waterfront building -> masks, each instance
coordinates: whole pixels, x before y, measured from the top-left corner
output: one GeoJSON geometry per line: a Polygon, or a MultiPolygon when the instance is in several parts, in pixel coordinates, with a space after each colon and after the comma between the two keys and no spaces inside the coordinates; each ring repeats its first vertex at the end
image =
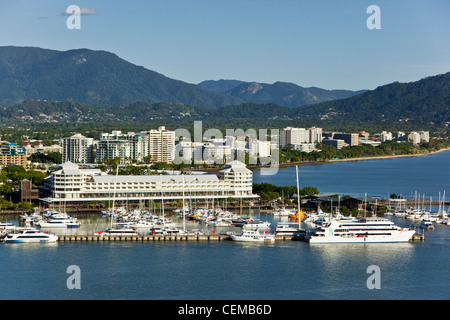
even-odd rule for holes
{"type": "Polygon", "coordinates": [[[391,132],[383,131],[380,135],[380,139],[382,143],[388,141],[392,140],[393,138],[392,134],[391,132]]]}
{"type": "Polygon", "coordinates": [[[136,133],[132,132],[124,133],[120,131],[112,131],[112,133],[101,133],[96,152],[96,162],[101,162],[106,158],[113,159],[119,156],[121,164],[122,163],[133,161],[142,162],[145,158],[149,156],[149,135],[145,132],[136,133]]]}
{"type": "Polygon", "coordinates": [[[271,155],[271,141],[265,141],[258,140],[254,141],[250,141],[248,144],[248,150],[250,155],[262,157],[270,157],[271,155]]]}
{"type": "Polygon", "coordinates": [[[417,132],[411,132],[408,136],[408,141],[412,142],[414,144],[419,144],[421,140],[420,134],[417,132]]]}
{"type": "Polygon", "coordinates": [[[316,151],[316,144],[314,143],[303,143],[301,144],[295,144],[293,145],[293,149],[298,150],[302,152],[310,153],[311,152],[316,151]]]}
{"type": "Polygon", "coordinates": [[[296,145],[304,143],[320,143],[322,140],[322,128],[313,127],[309,129],[301,128],[285,127],[287,128],[282,129],[280,135],[280,144],[283,148],[287,145],[296,145]]]}
{"type": "Polygon", "coordinates": [[[32,144],[31,142],[27,141],[23,142],[23,147],[25,147],[27,156],[29,156],[35,153],[42,153],[47,154],[51,152],[58,152],[62,154],[63,153],[63,149],[61,145],[59,144],[54,145],[50,146],[43,146],[42,142],[40,141],[36,141],[32,144]]]}
{"type": "Polygon", "coordinates": [[[350,146],[358,146],[359,144],[359,134],[355,133],[340,133],[337,132],[333,134],[333,139],[342,140],[347,144],[350,146]]]}
{"type": "Polygon", "coordinates": [[[93,138],[87,138],[80,134],[76,134],[67,138],[63,138],[63,152],[62,156],[63,162],[69,161],[75,163],[91,163],[94,161],[93,154],[94,146],[94,142],[93,138]]]}
{"type": "Polygon", "coordinates": [[[336,139],[328,138],[322,141],[322,143],[327,145],[331,145],[338,149],[338,150],[343,148],[345,143],[344,140],[340,139],[336,139]]]}
{"type": "Polygon", "coordinates": [[[17,144],[8,142],[2,142],[0,146],[0,165],[2,166],[13,165],[17,165],[25,167],[27,164],[26,152],[26,148],[22,146],[18,146],[17,144]]]}
{"type": "Polygon", "coordinates": [[[407,136],[406,135],[404,132],[400,131],[398,131],[395,135],[395,137],[396,141],[400,142],[402,141],[406,141],[407,136]]]}
{"type": "Polygon", "coordinates": [[[151,130],[148,132],[149,138],[149,155],[150,159],[154,162],[161,162],[172,163],[175,159],[175,131],[166,130],[164,126],[160,126],[157,130],[151,130]]]}
{"type": "Polygon", "coordinates": [[[430,140],[429,132],[425,131],[419,131],[420,139],[421,142],[427,142],[427,144],[430,140]]]}
{"type": "Polygon", "coordinates": [[[182,199],[184,190],[186,198],[195,200],[200,199],[225,199],[230,197],[248,199],[257,198],[252,192],[252,173],[242,162],[234,161],[229,163],[217,174],[197,172],[183,175],[172,171],[168,174],[152,175],[109,175],[98,169],[84,169],[73,163],[67,162],[61,165],[59,170],[52,172],[50,176],[45,179],[45,188],[48,194],[40,200],[50,203],[64,202],[69,203],[80,203],[94,201],[110,201],[114,199],[119,202],[157,200],[175,200],[182,199]]]}

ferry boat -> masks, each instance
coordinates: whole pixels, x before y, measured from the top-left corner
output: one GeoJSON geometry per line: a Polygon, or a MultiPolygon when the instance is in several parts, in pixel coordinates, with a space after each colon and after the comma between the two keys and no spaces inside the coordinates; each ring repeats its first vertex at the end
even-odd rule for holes
{"type": "Polygon", "coordinates": [[[232,235],[230,236],[233,241],[252,242],[274,242],[275,240],[275,235],[266,233],[262,234],[257,231],[253,230],[243,230],[242,234],[238,235],[232,235]]]}
{"type": "Polygon", "coordinates": [[[415,232],[416,231],[406,228],[401,228],[397,226],[391,221],[385,218],[363,218],[359,219],[332,219],[307,236],[308,243],[386,243],[407,242],[411,239],[415,232]]]}
{"type": "Polygon", "coordinates": [[[21,229],[17,229],[17,233],[7,234],[3,241],[6,243],[38,243],[55,242],[58,240],[58,236],[45,232],[45,233],[33,228],[23,228],[21,229]]]}

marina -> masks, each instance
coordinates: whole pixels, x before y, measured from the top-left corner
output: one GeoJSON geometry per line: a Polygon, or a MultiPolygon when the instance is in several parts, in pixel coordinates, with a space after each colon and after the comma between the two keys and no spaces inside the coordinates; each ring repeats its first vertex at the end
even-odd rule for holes
{"type": "MultiPolygon", "coordinates": [[[[325,207],[321,213],[302,205],[303,214],[298,215],[298,207],[291,204],[278,204],[288,210],[291,216],[273,214],[276,208],[245,207],[241,209],[224,206],[214,216],[212,206],[197,207],[194,215],[186,201],[184,210],[164,207],[164,217],[188,234],[153,234],[143,221],[129,219],[133,210],[123,210],[121,222],[114,219],[106,212],[71,213],[81,224],[79,228],[57,228],[42,230],[59,236],[56,243],[0,244],[2,259],[0,270],[2,286],[8,289],[0,296],[6,299],[148,299],[156,300],[214,299],[297,299],[306,297],[312,299],[449,299],[449,271],[450,227],[433,220],[434,229],[420,228],[421,220],[408,218],[417,208],[413,200],[416,189],[427,198],[433,196],[433,204],[425,206],[432,221],[439,210],[448,212],[448,200],[439,206],[439,193],[448,190],[449,174],[439,169],[448,165],[449,152],[428,157],[370,161],[363,166],[349,169],[355,178],[346,171],[348,178],[343,186],[353,185],[352,195],[373,194],[369,188],[363,189],[355,177],[372,167],[373,187],[413,196],[399,207],[391,200],[391,209],[383,215],[379,213],[377,219],[387,219],[400,228],[414,229],[415,233],[407,243],[377,243],[313,244],[293,238],[289,232],[300,228],[296,217],[302,217],[301,228],[309,231],[317,223],[324,223],[331,212],[325,207]],[[414,179],[423,171],[413,170],[403,176],[403,183],[408,191],[399,192],[387,186],[382,174],[385,170],[399,171],[408,166],[416,168],[415,161],[422,163],[421,168],[433,177],[433,186],[426,189],[426,182],[419,186],[414,179]],[[275,242],[248,242],[232,241],[229,236],[242,234],[244,221],[270,222],[268,233],[275,235],[275,242]],[[82,291],[67,290],[65,286],[68,275],[64,272],[69,265],[78,265],[82,273],[82,291]],[[376,264],[381,270],[381,290],[368,290],[366,284],[367,278],[366,267],[376,264]],[[110,228],[131,228],[134,222],[140,234],[136,236],[116,235],[107,236],[103,233],[110,228]],[[233,225],[223,226],[213,222],[213,217],[233,225]],[[423,274],[427,274],[427,281],[423,281],[423,274]],[[17,284],[18,276],[23,284],[17,284]]],[[[295,168],[281,169],[279,175],[265,178],[268,183],[295,184],[295,168]],[[281,178],[287,170],[292,181],[281,178]]],[[[17,214],[1,217],[2,224],[10,233],[28,218],[17,214]]],[[[317,185],[308,181],[312,170],[323,170],[318,166],[301,166],[299,183],[317,185]]],[[[315,179],[320,191],[327,191],[321,183],[332,185],[334,172],[326,171],[326,180],[315,179]]],[[[162,208],[146,208],[152,213],[162,218],[162,208]]],[[[346,164],[334,167],[340,175],[346,164]]],[[[372,216],[372,211],[366,210],[367,219],[372,216]]],[[[341,191],[336,187],[330,186],[335,191],[341,191]]]]}

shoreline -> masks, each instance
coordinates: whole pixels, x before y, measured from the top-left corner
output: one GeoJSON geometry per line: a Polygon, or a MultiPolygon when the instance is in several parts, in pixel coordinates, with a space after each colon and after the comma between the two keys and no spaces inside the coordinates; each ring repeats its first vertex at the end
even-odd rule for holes
{"type": "MultiPolygon", "coordinates": [[[[446,148],[435,151],[422,153],[412,154],[389,155],[383,156],[375,156],[365,157],[349,158],[330,160],[319,161],[311,162],[301,162],[283,163],[278,165],[278,168],[284,168],[297,166],[323,164],[339,162],[364,161],[367,160],[375,160],[390,159],[408,157],[415,157],[431,155],[436,154],[447,151],[450,151],[450,148],[446,148]]],[[[271,168],[268,164],[267,166],[248,166],[249,169],[252,170],[263,168],[271,168]]]]}
{"type": "Polygon", "coordinates": [[[447,151],[450,151],[450,148],[446,148],[435,151],[422,153],[414,154],[395,155],[379,156],[368,157],[348,158],[343,159],[329,160],[325,162],[338,162],[357,161],[371,160],[382,159],[402,158],[404,157],[414,157],[430,155],[436,154],[447,151]]]}

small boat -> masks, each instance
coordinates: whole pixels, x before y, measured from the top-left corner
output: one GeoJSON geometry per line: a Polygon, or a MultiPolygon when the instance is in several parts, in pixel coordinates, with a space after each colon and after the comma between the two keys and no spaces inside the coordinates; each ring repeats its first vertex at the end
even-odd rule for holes
{"type": "Polygon", "coordinates": [[[58,240],[58,236],[51,234],[47,232],[42,232],[34,228],[21,228],[17,229],[17,233],[7,234],[3,241],[6,243],[40,243],[55,242],[58,240]]]}
{"type": "Polygon", "coordinates": [[[420,226],[421,228],[425,229],[430,230],[434,229],[434,226],[432,222],[428,219],[422,219],[420,226]]]}
{"type": "Polygon", "coordinates": [[[275,240],[275,235],[266,233],[262,234],[257,231],[253,230],[243,230],[242,234],[238,235],[232,235],[230,236],[233,241],[250,242],[274,242],[275,240]]]}
{"type": "Polygon", "coordinates": [[[293,214],[294,212],[285,208],[280,208],[282,209],[277,209],[272,212],[273,216],[288,216],[293,214]]]}
{"type": "Polygon", "coordinates": [[[244,229],[254,230],[261,229],[269,229],[271,224],[270,222],[264,221],[255,220],[250,222],[245,223],[242,227],[244,229]]]}

